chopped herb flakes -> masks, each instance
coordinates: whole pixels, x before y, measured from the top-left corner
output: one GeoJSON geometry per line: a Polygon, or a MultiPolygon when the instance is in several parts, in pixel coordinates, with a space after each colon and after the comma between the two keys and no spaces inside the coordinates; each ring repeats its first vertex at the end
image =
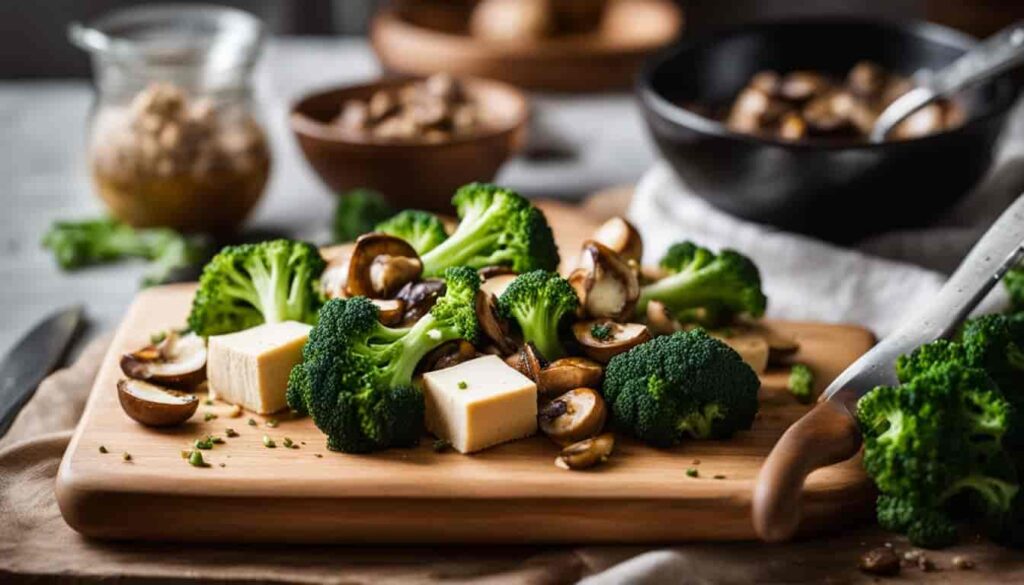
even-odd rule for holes
{"type": "Polygon", "coordinates": [[[209,463],[204,460],[202,453],[198,450],[193,450],[190,454],[188,458],[189,464],[195,467],[210,467],[209,463]]]}
{"type": "Polygon", "coordinates": [[[438,439],[433,442],[432,447],[433,451],[438,453],[443,452],[451,446],[450,442],[444,439],[438,439]]]}
{"type": "Polygon", "coordinates": [[[124,452],[122,455],[122,459],[127,462],[133,461],[132,460],[132,456],[129,452],[124,452]]]}
{"type": "Polygon", "coordinates": [[[195,449],[206,450],[213,449],[214,445],[213,437],[208,436],[203,439],[198,439],[194,441],[194,445],[195,449]]]}
{"type": "Polygon", "coordinates": [[[250,426],[257,426],[257,422],[254,419],[250,418],[247,424],[250,426]]]}
{"type": "Polygon", "coordinates": [[[292,448],[296,449],[300,448],[290,439],[291,438],[285,437],[282,444],[286,448],[292,448]]]}
{"type": "Polygon", "coordinates": [[[230,438],[234,438],[239,437],[239,433],[232,428],[226,428],[225,433],[226,437],[230,438]]]}
{"type": "Polygon", "coordinates": [[[262,438],[263,445],[268,448],[276,448],[276,442],[265,434],[262,438]]]}
{"type": "Polygon", "coordinates": [[[612,328],[608,323],[595,323],[591,328],[591,336],[600,341],[607,340],[611,336],[612,328]]]}
{"type": "Polygon", "coordinates": [[[279,424],[277,420],[275,419],[268,419],[265,423],[267,427],[272,428],[276,428],[279,424]]]}
{"type": "Polygon", "coordinates": [[[459,381],[458,383],[458,387],[460,390],[464,390],[468,388],[468,386],[467,382],[463,381],[459,381]]]}
{"type": "Polygon", "coordinates": [[[698,477],[699,473],[697,469],[692,467],[686,470],[686,476],[694,478],[698,477]]]}
{"type": "Polygon", "coordinates": [[[98,449],[99,453],[103,454],[107,454],[109,452],[105,446],[101,445],[100,445],[98,449]]]}
{"type": "Polygon", "coordinates": [[[207,422],[218,418],[218,415],[214,413],[209,412],[205,412],[207,413],[204,413],[204,421],[207,422]]]}

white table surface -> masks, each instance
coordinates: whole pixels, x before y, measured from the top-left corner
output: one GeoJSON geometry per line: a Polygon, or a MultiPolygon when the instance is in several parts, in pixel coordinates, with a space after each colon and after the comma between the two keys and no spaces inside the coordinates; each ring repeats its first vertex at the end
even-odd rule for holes
{"type": "MultiPolygon", "coordinates": [[[[52,311],[74,303],[84,304],[89,324],[83,340],[114,327],[137,291],[143,264],[130,262],[65,273],[57,268],[49,252],[40,248],[39,241],[53,220],[93,217],[104,211],[93,194],[85,164],[85,130],[93,93],[87,81],[0,81],[0,182],[0,355],[4,355],[30,327],[52,311]]],[[[285,124],[289,103],[315,88],[372,79],[380,70],[366,41],[355,39],[279,39],[271,43],[258,70],[256,88],[272,143],[275,168],[266,195],[248,224],[251,228],[270,229],[322,242],[334,202],[329,192],[307,166],[285,124]]],[[[552,133],[577,146],[578,156],[571,161],[538,163],[515,159],[505,166],[497,180],[530,196],[574,198],[606,186],[635,182],[655,157],[631,94],[623,93],[583,97],[561,96],[535,96],[535,117],[552,133]]]]}

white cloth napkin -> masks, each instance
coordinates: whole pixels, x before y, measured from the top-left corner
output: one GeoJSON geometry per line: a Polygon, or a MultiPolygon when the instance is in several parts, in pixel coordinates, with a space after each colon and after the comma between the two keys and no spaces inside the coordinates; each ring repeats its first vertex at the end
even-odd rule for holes
{"type": "MultiPolygon", "coordinates": [[[[694,195],[665,162],[659,162],[640,180],[628,215],[642,233],[645,244],[645,263],[655,264],[671,243],[689,239],[712,249],[733,248],[751,257],[758,264],[769,301],[768,316],[788,319],[854,323],[865,326],[881,337],[891,332],[906,315],[930,299],[945,281],[946,274],[911,262],[882,258],[902,258],[941,268],[954,268],[994,216],[1005,207],[1007,199],[992,197],[993,189],[978,189],[989,194],[969,197],[963,208],[979,198],[984,199],[986,213],[975,213],[985,224],[939,225],[931,229],[887,234],[864,241],[855,249],[845,248],[739,219],[718,210],[694,195]]],[[[993,293],[983,306],[987,308],[1006,299],[1000,290],[993,293]]],[[[964,212],[952,217],[965,218],[964,212]]]]}

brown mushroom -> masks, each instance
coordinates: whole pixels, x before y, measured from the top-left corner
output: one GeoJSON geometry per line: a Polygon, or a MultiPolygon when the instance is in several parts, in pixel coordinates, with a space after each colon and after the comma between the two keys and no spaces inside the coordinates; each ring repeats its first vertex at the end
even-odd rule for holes
{"type": "Polygon", "coordinates": [[[600,387],[603,376],[603,369],[600,364],[590,359],[579,357],[567,357],[555,361],[541,369],[537,378],[538,391],[544,394],[558,394],[580,387],[600,387]]]}
{"type": "Polygon", "coordinates": [[[554,464],[559,468],[571,470],[580,470],[592,467],[607,460],[614,448],[615,439],[613,434],[605,433],[598,436],[580,441],[564,448],[556,459],[554,464]]]}
{"type": "Polygon", "coordinates": [[[683,330],[683,326],[679,321],[672,317],[667,308],[662,302],[654,300],[650,300],[646,308],[647,326],[654,335],[668,335],[683,330]]]}
{"type": "Polygon", "coordinates": [[[439,279],[429,279],[406,284],[394,297],[405,302],[405,312],[402,322],[406,324],[414,323],[431,310],[439,297],[445,293],[446,285],[444,281],[439,279]]]}
{"type": "Polygon", "coordinates": [[[345,291],[350,296],[365,296],[371,298],[391,298],[406,284],[418,280],[422,272],[422,263],[413,248],[402,239],[382,233],[371,233],[360,236],[356,241],[351,257],[345,291]]]}
{"type": "Polygon", "coordinates": [[[371,299],[371,301],[378,309],[378,319],[380,323],[386,326],[395,326],[402,322],[405,311],[405,302],[400,299],[371,299]]]}
{"type": "Polygon", "coordinates": [[[637,323],[619,323],[607,320],[579,321],[573,325],[573,334],[587,356],[601,363],[606,363],[613,357],[651,339],[651,334],[645,325],[637,323]]]}
{"type": "Polygon", "coordinates": [[[849,71],[846,81],[846,86],[858,96],[870,99],[877,99],[884,89],[888,79],[888,73],[877,64],[869,61],[860,61],[849,71]]]}
{"type": "Polygon", "coordinates": [[[478,290],[475,301],[475,310],[480,328],[484,334],[494,345],[501,355],[509,355],[516,351],[515,345],[508,333],[508,323],[498,313],[496,296],[483,290],[478,290]]]}
{"type": "Polygon", "coordinates": [[[637,272],[618,253],[598,242],[589,240],[584,243],[579,265],[570,275],[569,280],[580,300],[580,316],[625,320],[631,316],[635,308],[640,290],[637,272]]]}
{"type": "Polygon", "coordinates": [[[517,277],[518,275],[514,273],[497,275],[487,278],[481,283],[480,289],[499,297],[517,277]]]}
{"type": "Polygon", "coordinates": [[[785,75],[782,79],[779,90],[782,96],[789,100],[798,101],[805,101],[817,96],[829,87],[829,82],[825,77],[818,73],[810,71],[795,71],[785,75]]]}
{"type": "Polygon", "coordinates": [[[541,371],[549,364],[532,342],[528,342],[521,347],[519,351],[510,356],[505,359],[506,364],[515,369],[527,377],[537,382],[541,371]]]}
{"type": "Polygon", "coordinates": [[[768,346],[769,356],[768,360],[769,364],[778,364],[785,361],[789,357],[799,351],[800,345],[797,339],[790,335],[782,332],[767,323],[761,322],[747,322],[738,326],[751,331],[763,336],[768,346]]]}
{"type": "Polygon", "coordinates": [[[445,343],[428,353],[421,361],[417,368],[417,372],[426,372],[439,370],[451,367],[480,356],[475,347],[470,343],[464,340],[456,340],[445,343]]]}
{"type": "Polygon", "coordinates": [[[121,369],[127,377],[139,380],[148,380],[161,385],[182,389],[192,389],[206,379],[207,348],[203,338],[193,333],[182,335],[175,331],[169,331],[159,343],[152,344],[134,352],[123,355],[120,362],[121,369]]]}
{"type": "Polygon", "coordinates": [[[320,277],[320,289],[327,298],[344,298],[348,296],[346,292],[351,254],[355,243],[330,247],[330,253],[321,252],[328,264],[320,277]]]}
{"type": "Polygon", "coordinates": [[[592,239],[619,254],[621,258],[638,266],[641,261],[643,253],[643,246],[642,239],[637,229],[625,219],[617,216],[606,221],[594,232],[592,239]]]}
{"type": "Polygon", "coordinates": [[[718,338],[737,352],[740,356],[756,373],[761,374],[767,369],[769,354],[769,346],[764,336],[760,332],[742,328],[737,328],[725,334],[714,332],[712,336],[718,338]]]}
{"type": "Polygon", "coordinates": [[[196,412],[199,402],[197,396],[181,392],[149,382],[129,378],[119,380],[117,384],[119,400],[122,408],[129,417],[146,426],[161,427],[176,425],[184,422],[196,412]]]}
{"type": "Polygon", "coordinates": [[[562,445],[567,445],[596,435],[603,430],[607,416],[607,410],[604,399],[596,390],[586,387],[581,387],[569,391],[552,400],[538,411],[538,425],[542,432],[555,442],[562,445]]]}
{"type": "Polygon", "coordinates": [[[508,266],[500,265],[493,265],[480,268],[478,271],[479,276],[484,280],[503,275],[510,275],[514,276],[518,274],[515,270],[508,266]]]}

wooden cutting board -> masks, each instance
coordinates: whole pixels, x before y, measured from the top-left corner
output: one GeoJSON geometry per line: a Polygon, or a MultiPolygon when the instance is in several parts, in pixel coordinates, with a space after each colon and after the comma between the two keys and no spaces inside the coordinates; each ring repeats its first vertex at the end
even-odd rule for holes
{"type": "MultiPolygon", "coordinates": [[[[415,449],[395,449],[370,455],[348,455],[327,451],[324,439],[308,418],[279,417],[275,429],[261,415],[230,418],[227,404],[201,405],[197,414],[183,426],[170,429],[149,429],[124,416],[116,396],[120,354],[147,344],[149,333],[184,323],[195,285],[154,287],[141,293],[128,311],[101,368],[83,416],[60,467],[55,488],[64,519],[79,532],[96,538],[224,542],[294,542],[403,543],[649,542],[752,539],[754,535],[749,515],[753,482],[762,461],[784,430],[807,410],[785,391],[787,370],[772,371],[762,377],[761,412],[752,429],[729,441],[691,441],[670,450],[656,450],[622,437],[607,464],[586,472],[568,472],[552,465],[558,448],[540,436],[466,456],[453,452],[435,453],[428,437],[415,449]],[[204,453],[211,468],[191,467],[180,455],[194,440],[211,434],[223,437],[229,426],[241,435],[204,453]],[[277,449],[263,446],[264,434],[276,440],[277,449]],[[281,446],[286,436],[300,447],[291,450],[281,446]],[[695,479],[685,473],[692,466],[700,472],[695,479]],[[205,420],[207,412],[219,418],[205,420]]],[[[812,473],[805,489],[803,531],[832,528],[861,519],[871,510],[872,490],[856,459],[812,473]]],[[[815,372],[818,391],[873,344],[873,335],[856,326],[779,322],[773,325],[799,339],[802,348],[794,360],[808,364],[815,372]]],[[[584,216],[557,206],[545,208],[555,225],[570,217],[566,230],[556,227],[563,250],[575,250],[586,233],[584,216]]]]}

